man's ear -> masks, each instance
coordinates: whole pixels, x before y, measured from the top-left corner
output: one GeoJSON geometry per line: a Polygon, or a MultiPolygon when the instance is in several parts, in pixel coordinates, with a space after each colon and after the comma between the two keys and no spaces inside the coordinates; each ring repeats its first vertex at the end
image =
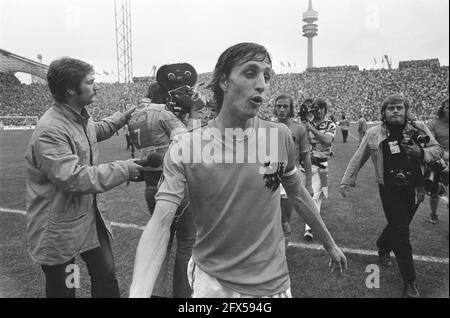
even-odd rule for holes
{"type": "Polygon", "coordinates": [[[72,96],[76,95],[76,94],[75,90],[70,88],[66,88],[65,90],[68,95],[72,96]]]}
{"type": "Polygon", "coordinates": [[[223,76],[221,77],[219,85],[223,92],[225,92],[228,88],[228,80],[225,75],[221,75],[223,76]]]}

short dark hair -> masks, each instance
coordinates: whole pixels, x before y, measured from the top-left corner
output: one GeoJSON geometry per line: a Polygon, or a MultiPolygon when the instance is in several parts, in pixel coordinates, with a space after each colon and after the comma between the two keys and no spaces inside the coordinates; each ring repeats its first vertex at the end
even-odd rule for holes
{"type": "Polygon", "coordinates": [[[216,64],[211,81],[207,86],[213,93],[217,114],[220,110],[223,102],[224,93],[219,84],[225,75],[226,79],[230,74],[234,66],[254,60],[259,61],[269,60],[270,64],[272,63],[270,55],[264,46],[254,43],[239,43],[228,48],[221,54],[216,64]]]}
{"type": "Polygon", "coordinates": [[[49,88],[55,100],[59,102],[64,102],[67,94],[67,89],[75,89],[78,93],[81,82],[86,76],[94,71],[93,66],[80,60],[67,57],[63,57],[53,61],[50,65],[47,74],[47,80],[49,88]]]}
{"type": "Polygon", "coordinates": [[[294,103],[293,99],[290,95],[286,94],[282,94],[275,98],[274,105],[273,113],[275,116],[277,115],[276,110],[276,106],[278,101],[284,99],[288,99],[289,101],[290,110],[288,116],[289,117],[291,118],[294,117],[294,103]]]}
{"type": "Polygon", "coordinates": [[[444,109],[447,104],[449,104],[449,99],[448,97],[446,98],[442,101],[441,102],[437,112],[437,116],[440,118],[442,118],[444,115],[444,109]]]}
{"type": "Polygon", "coordinates": [[[150,84],[147,93],[146,97],[150,99],[151,99],[152,103],[165,104],[167,99],[169,96],[166,90],[165,90],[155,81],[150,84]]]}
{"type": "Polygon", "coordinates": [[[308,105],[307,106],[312,104],[314,103],[314,99],[313,98],[309,98],[309,97],[305,99],[302,104],[304,105],[308,105]]]}
{"type": "Polygon", "coordinates": [[[407,98],[406,98],[401,94],[393,94],[389,96],[382,102],[380,110],[381,118],[382,122],[385,122],[386,118],[385,117],[385,112],[388,105],[403,103],[408,117],[408,111],[410,107],[410,104],[407,98]]]}

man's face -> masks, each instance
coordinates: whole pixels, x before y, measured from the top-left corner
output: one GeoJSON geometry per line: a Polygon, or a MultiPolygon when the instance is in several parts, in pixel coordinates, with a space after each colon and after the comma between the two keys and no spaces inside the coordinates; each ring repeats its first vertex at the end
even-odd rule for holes
{"type": "Polygon", "coordinates": [[[223,105],[229,108],[229,111],[242,120],[247,120],[256,116],[265,96],[265,93],[268,89],[272,72],[271,65],[267,58],[263,61],[257,61],[253,60],[240,64],[234,66],[227,79],[223,79],[224,100],[223,105]]]}
{"type": "Polygon", "coordinates": [[[406,107],[405,109],[404,103],[398,103],[396,104],[391,104],[387,105],[385,113],[386,120],[389,124],[394,125],[401,125],[405,123],[406,115],[406,107]]]}
{"type": "Polygon", "coordinates": [[[325,116],[325,108],[321,108],[319,107],[315,113],[315,119],[318,120],[322,120],[325,116]]]}
{"type": "Polygon", "coordinates": [[[288,99],[279,99],[276,103],[275,108],[275,112],[276,116],[279,121],[284,121],[288,119],[289,118],[290,108],[290,100],[288,99]]]}
{"type": "Polygon", "coordinates": [[[78,105],[83,107],[91,104],[94,102],[96,94],[97,94],[97,86],[95,83],[94,73],[90,73],[82,80],[79,87],[76,91],[76,95],[74,96],[75,100],[78,105]]]}

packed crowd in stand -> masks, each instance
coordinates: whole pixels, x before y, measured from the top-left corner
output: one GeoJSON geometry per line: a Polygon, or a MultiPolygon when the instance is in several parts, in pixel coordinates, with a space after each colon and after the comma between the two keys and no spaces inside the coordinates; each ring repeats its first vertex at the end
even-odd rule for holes
{"type": "Polygon", "coordinates": [[[440,63],[438,59],[429,59],[425,60],[419,60],[407,61],[403,61],[399,62],[399,69],[401,70],[407,68],[438,68],[440,67],[440,63]]]}
{"type": "MultiPolygon", "coordinates": [[[[307,97],[321,97],[326,99],[330,106],[329,114],[339,119],[343,112],[349,120],[358,120],[358,115],[361,111],[367,120],[379,120],[379,106],[384,97],[395,92],[399,92],[403,94],[411,101],[413,114],[420,120],[426,120],[433,116],[436,105],[448,94],[449,66],[438,66],[435,60],[401,62],[401,68],[389,70],[365,70],[359,71],[358,67],[350,66],[316,68],[299,74],[276,74],[271,84],[265,104],[260,111],[260,117],[267,119],[272,118],[273,103],[277,95],[284,93],[291,94],[298,105],[307,97]]],[[[52,102],[50,93],[46,85],[39,84],[23,85],[11,74],[0,73],[0,116],[41,116],[52,102]]],[[[94,104],[89,107],[91,113],[94,118],[99,119],[109,115],[118,110],[122,110],[129,104],[135,104],[146,94],[149,83],[144,81],[138,81],[132,84],[104,83],[99,84],[99,94],[94,104]]],[[[211,91],[205,89],[212,75],[211,73],[202,73],[198,77],[199,89],[213,104],[211,91]]],[[[202,118],[206,120],[214,116],[214,111],[208,108],[203,110],[202,118]]]]}

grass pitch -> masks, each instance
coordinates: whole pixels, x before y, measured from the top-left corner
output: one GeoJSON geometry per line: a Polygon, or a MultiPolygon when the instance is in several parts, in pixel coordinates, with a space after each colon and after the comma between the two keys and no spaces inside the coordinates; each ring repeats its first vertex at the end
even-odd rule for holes
{"type": "MultiPolygon", "coordinates": [[[[334,155],[330,161],[329,184],[329,199],[324,201],[322,208],[322,217],[339,246],[363,250],[375,250],[375,240],[386,224],[380,201],[371,161],[367,163],[358,176],[357,188],[353,188],[348,199],[342,199],[337,192],[340,181],[350,158],[357,148],[357,141],[349,136],[349,143],[343,143],[339,130],[333,147],[334,155]]],[[[396,265],[389,268],[380,268],[380,287],[373,289],[367,289],[365,282],[367,278],[366,267],[370,264],[376,264],[376,256],[348,253],[349,270],[338,278],[328,273],[328,258],[326,252],[289,246],[287,250],[287,257],[291,275],[293,297],[374,298],[394,298],[402,296],[402,282],[396,265]]],[[[44,297],[44,278],[39,266],[33,263],[27,253],[25,239],[25,218],[22,214],[0,213],[0,297],[44,297]]],[[[432,225],[427,222],[429,211],[429,203],[428,198],[419,208],[411,225],[411,238],[414,254],[448,259],[446,263],[438,263],[430,261],[416,261],[417,280],[422,297],[449,297],[448,234],[448,211],[445,204],[441,202],[438,212],[440,220],[438,224],[432,225]]],[[[0,131],[0,208],[19,210],[25,210],[25,182],[24,153],[31,131],[0,131]]],[[[117,222],[145,225],[149,217],[145,212],[144,187],[142,183],[133,183],[128,186],[122,185],[105,194],[110,206],[110,220],[117,222]]],[[[135,252],[141,234],[141,230],[115,227],[113,246],[118,279],[123,297],[127,297],[132,275],[135,252]]],[[[114,135],[112,138],[100,144],[101,162],[130,158],[130,154],[125,148],[125,137],[114,135]]],[[[77,293],[77,297],[90,297],[90,283],[86,268],[81,260],[76,260],[81,267],[81,286],[77,293]]],[[[304,243],[303,236],[304,222],[294,214],[292,242],[304,243]]],[[[350,133],[357,136],[353,126],[350,133]]],[[[313,244],[321,243],[314,239],[313,244]]]]}

